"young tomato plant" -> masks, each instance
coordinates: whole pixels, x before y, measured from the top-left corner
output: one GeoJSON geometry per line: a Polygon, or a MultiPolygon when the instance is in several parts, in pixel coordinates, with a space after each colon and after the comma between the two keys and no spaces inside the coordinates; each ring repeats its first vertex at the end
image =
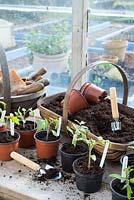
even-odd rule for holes
{"type": "Polygon", "coordinates": [[[78,124],[73,124],[74,129],[73,127],[73,129],[68,126],[66,127],[68,131],[72,134],[73,138],[72,140],[72,144],[76,147],[77,141],[83,140],[86,139],[86,135],[89,131],[88,127],[85,126],[85,122],[83,121],[80,122],[77,120],[74,121],[78,124]]]}
{"type": "Polygon", "coordinates": [[[15,112],[16,117],[21,121],[22,121],[23,125],[23,128],[25,128],[26,119],[26,115],[30,112],[32,112],[32,108],[27,109],[27,110],[24,108],[19,107],[17,111],[18,112],[15,112]]]}
{"type": "Polygon", "coordinates": [[[59,119],[55,118],[57,119],[52,118],[46,119],[47,118],[43,119],[39,119],[37,120],[38,128],[37,130],[39,131],[44,130],[47,132],[46,137],[46,141],[48,141],[49,134],[51,133],[55,136],[57,137],[60,135],[57,135],[57,131],[59,124],[59,119]]]}
{"type": "Polygon", "coordinates": [[[130,175],[131,172],[134,171],[134,170],[132,166],[128,166],[130,167],[125,168],[125,171],[126,177],[122,177],[121,175],[117,174],[111,174],[109,175],[110,177],[118,179],[124,182],[124,187],[123,185],[122,190],[126,190],[128,200],[131,200],[131,196],[134,194],[134,190],[132,189],[132,185],[134,185],[134,177],[131,178],[130,175]]]}
{"type": "Polygon", "coordinates": [[[98,137],[98,140],[90,139],[89,140],[86,136],[86,139],[84,139],[85,142],[88,146],[88,165],[87,166],[89,170],[91,166],[91,159],[94,161],[96,161],[96,155],[91,153],[93,152],[92,151],[95,146],[95,145],[99,144],[103,144],[103,146],[105,142],[104,141],[102,137],[98,137]]]}

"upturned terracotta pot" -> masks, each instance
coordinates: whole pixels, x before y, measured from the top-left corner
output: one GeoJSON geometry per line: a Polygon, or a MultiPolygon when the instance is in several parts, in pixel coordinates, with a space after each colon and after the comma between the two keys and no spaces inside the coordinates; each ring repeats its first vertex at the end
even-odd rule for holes
{"type": "Polygon", "coordinates": [[[15,129],[20,135],[19,147],[22,148],[29,148],[33,146],[35,144],[34,135],[37,130],[37,124],[34,122],[29,120],[27,120],[25,124],[26,125],[27,125],[35,127],[31,129],[29,128],[28,130],[22,129],[19,128],[20,125],[17,125],[16,124],[15,129]],[[35,123],[35,126],[34,124],[35,123]]]}
{"type": "MultiPolygon", "coordinates": [[[[19,146],[19,141],[20,137],[19,133],[15,132],[15,136],[14,141],[9,142],[0,142],[0,160],[4,161],[8,161],[12,159],[10,156],[10,153],[13,151],[18,152],[19,146]]],[[[0,138],[4,137],[3,136],[5,137],[7,133],[8,132],[9,135],[11,133],[9,132],[11,131],[4,131],[0,133],[0,138]]],[[[1,138],[0,140],[1,141],[1,138]]]]}
{"type": "MultiPolygon", "coordinates": [[[[78,90],[74,89],[73,89],[70,96],[69,103],[69,111],[72,115],[73,114],[81,110],[88,108],[89,105],[88,104],[87,100],[85,98],[78,90]]],[[[63,106],[64,100],[64,98],[61,102],[61,106],[63,106]]]]}
{"type": "Polygon", "coordinates": [[[106,90],[103,89],[95,85],[88,82],[87,82],[85,83],[84,83],[80,90],[81,93],[90,104],[90,102],[92,103],[96,103],[96,104],[100,102],[102,100],[107,96],[107,94],[106,90]]]}
{"type": "Polygon", "coordinates": [[[50,159],[56,157],[57,155],[58,150],[59,146],[60,137],[55,138],[55,140],[51,141],[45,141],[45,138],[44,140],[46,133],[46,131],[38,131],[40,132],[36,132],[34,136],[36,145],[37,152],[37,156],[42,159],[50,159]]]}

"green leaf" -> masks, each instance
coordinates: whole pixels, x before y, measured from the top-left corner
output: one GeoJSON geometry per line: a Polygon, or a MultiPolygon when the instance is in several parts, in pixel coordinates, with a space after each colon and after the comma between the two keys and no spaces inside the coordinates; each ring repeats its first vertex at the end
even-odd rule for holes
{"type": "Polygon", "coordinates": [[[124,180],[125,182],[126,179],[118,174],[110,174],[109,177],[116,178],[120,180],[124,180]]]}
{"type": "Polygon", "coordinates": [[[130,181],[130,183],[134,183],[134,178],[131,178],[130,181]]]}
{"type": "Polygon", "coordinates": [[[91,159],[94,161],[96,161],[96,155],[91,155],[91,159]]]}
{"type": "Polygon", "coordinates": [[[38,131],[45,130],[46,126],[44,120],[42,119],[37,119],[37,126],[38,124],[37,129],[38,131]]]}
{"type": "Polygon", "coordinates": [[[127,185],[127,198],[130,200],[131,198],[131,194],[132,196],[133,192],[130,185],[127,185]]]}

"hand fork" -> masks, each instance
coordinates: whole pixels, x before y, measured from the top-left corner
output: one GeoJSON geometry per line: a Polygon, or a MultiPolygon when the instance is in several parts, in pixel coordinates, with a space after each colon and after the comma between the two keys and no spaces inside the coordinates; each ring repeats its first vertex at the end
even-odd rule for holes
{"type": "Polygon", "coordinates": [[[116,95],[116,88],[115,87],[111,87],[110,90],[110,96],[111,102],[112,116],[114,120],[115,121],[111,122],[111,128],[113,132],[118,131],[116,130],[121,130],[121,122],[119,120],[119,116],[118,107],[116,95]]]}

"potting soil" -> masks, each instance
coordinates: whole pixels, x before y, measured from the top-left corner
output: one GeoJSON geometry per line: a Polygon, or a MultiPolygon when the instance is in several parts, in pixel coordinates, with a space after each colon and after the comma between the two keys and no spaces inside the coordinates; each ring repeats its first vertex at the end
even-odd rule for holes
{"type": "MultiPolygon", "coordinates": [[[[112,133],[111,126],[111,122],[115,120],[112,119],[111,105],[109,99],[105,100],[105,101],[95,105],[89,105],[89,109],[82,110],[74,114],[70,114],[68,118],[72,121],[76,120],[80,121],[84,121],[86,126],[88,127],[91,132],[97,136],[101,136],[105,139],[107,139],[111,141],[112,142],[123,143],[127,143],[133,141],[134,141],[134,118],[126,114],[120,112],[119,115],[119,119],[121,122],[121,130],[113,132],[112,133]]],[[[64,97],[64,95],[60,95],[55,98],[52,98],[50,102],[49,103],[44,101],[43,106],[48,109],[60,115],[62,115],[63,111],[63,109],[61,105],[61,102],[64,97]]]]}

